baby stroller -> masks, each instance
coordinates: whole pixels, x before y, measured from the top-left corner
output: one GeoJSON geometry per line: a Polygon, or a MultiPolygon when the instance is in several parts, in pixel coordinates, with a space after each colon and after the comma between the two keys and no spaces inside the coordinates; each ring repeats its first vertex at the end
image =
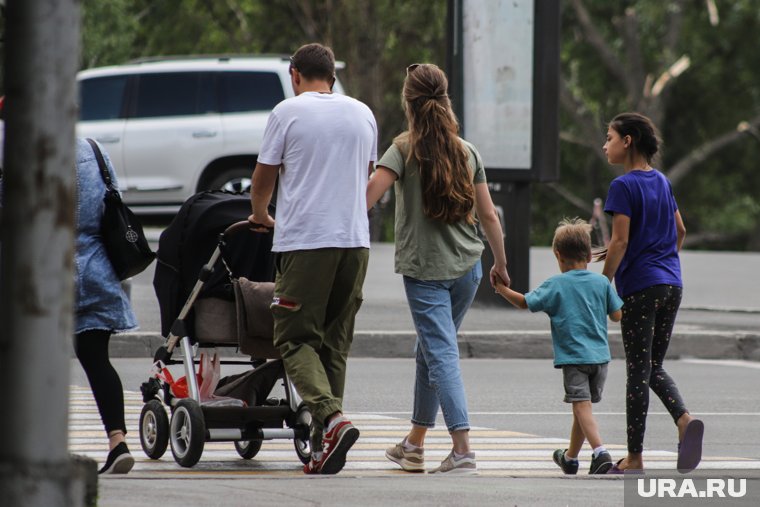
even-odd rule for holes
{"type": "Polygon", "coordinates": [[[141,446],[148,457],[159,460],[170,443],[175,462],[184,467],[192,467],[199,461],[206,442],[232,441],[241,458],[250,459],[257,454],[264,440],[292,439],[301,463],[308,463],[311,455],[309,435],[312,416],[287,377],[278,351],[273,345],[273,322],[269,308],[274,290],[273,277],[272,235],[252,232],[247,221],[238,221],[251,213],[249,196],[219,191],[198,193],[186,201],[170,225],[160,236],[154,284],[161,313],[162,334],[167,337],[166,343],[156,351],[151,378],[141,386],[144,404],[139,424],[141,446]],[[222,360],[209,362],[203,352],[220,346],[233,347],[251,360],[222,360]],[[250,365],[251,369],[244,373],[219,379],[220,365],[250,365]],[[185,378],[174,381],[167,366],[183,363],[185,378]],[[269,397],[278,382],[282,384],[283,398],[269,397]],[[172,356],[177,344],[181,344],[182,359],[174,360],[172,356]],[[167,416],[165,405],[170,408],[171,416],[167,416]],[[196,372],[198,362],[202,371],[196,372]]]}

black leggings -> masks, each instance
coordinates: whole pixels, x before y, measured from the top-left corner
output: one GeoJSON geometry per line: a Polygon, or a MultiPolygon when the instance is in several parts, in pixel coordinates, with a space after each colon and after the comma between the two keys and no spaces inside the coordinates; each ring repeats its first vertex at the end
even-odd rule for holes
{"type": "Polygon", "coordinates": [[[123,393],[122,383],[118,374],[110,362],[108,351],[111,332],[103,330],[90,330],[75,335],[74,345],[76,355],[86,374],[92,390],[105,430],[109,434],[113,431],[121,431],[126,434],[123,393]]]}
{"type": "Polygon", "coordinates": [[[675,383],[662,366],[666,354],[682,295],[682,288],[668,285],[656,285],[625,297],[621,324],[623,343],[625,349],[627,378],[626,391],[627,439],[629,453],[642,453],[649,399],[649,387],[658,396],[675,422],[687,411],[675,383]]]}

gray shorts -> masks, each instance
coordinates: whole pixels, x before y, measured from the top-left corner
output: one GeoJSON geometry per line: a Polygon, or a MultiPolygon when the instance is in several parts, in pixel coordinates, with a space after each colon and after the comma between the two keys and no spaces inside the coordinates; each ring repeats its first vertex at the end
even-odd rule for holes
{"type": "Polygon", "coordinates": [[[564,401],[567,403],[590,400],[593,403],[600,402],[607,374],[607,363],[602,364],[578,365],[562,365],[565,394],[564,401]]]}

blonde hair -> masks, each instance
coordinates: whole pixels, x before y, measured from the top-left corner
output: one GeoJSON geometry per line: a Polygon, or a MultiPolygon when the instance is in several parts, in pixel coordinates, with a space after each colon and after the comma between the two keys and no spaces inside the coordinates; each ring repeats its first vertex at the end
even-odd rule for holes
{"type": "Polygon", "coordinates": [[[396,142],[408,142],[409,148],[407,162],[414,158],[418,162],[422,192],[423,213],[429,218],[451,224],[464,220],[469,224],[475,223],[473,212],[475,201],[475,192],[469,165],[469,150],[458,137],[459,126],[447,93],[448,82],[445,73],[434,64],[420,64],[411,67],[404,82],[402,95],[404,108],[408,124],[408,131],[397,137],[396,142]]]}
{"type": "Polygon", "coordinates": [[[572,219],[564,218],[559,224],[555,231],[552,246],[553,250],[557,251],[561,256],[570,260],[581,261],[587,261],[592,249],[591,244],[591,236],[592,226],[582,219],[576,217],[572,219]]]}

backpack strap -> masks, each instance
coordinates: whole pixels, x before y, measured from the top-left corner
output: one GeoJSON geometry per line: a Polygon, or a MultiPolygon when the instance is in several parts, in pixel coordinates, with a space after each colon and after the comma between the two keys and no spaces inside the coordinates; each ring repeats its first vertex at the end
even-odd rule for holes
{"type": "Polygon", "coordinates": [[[86,138],[86,140],[91,146],[97,160],[100,171],[101,176],[108,190],[114,190],[112,180],[105,161],[101,151],[98,145],[94,140],[90,138],[86,138]]]}

